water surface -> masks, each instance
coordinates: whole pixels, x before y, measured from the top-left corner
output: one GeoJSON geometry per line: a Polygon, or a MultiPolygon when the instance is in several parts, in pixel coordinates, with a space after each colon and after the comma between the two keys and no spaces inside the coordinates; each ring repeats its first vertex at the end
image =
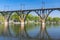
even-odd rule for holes
{"type": "Polygon", "coordinates": [[[42,30],[44,29],[41,29],[41,25],[40,24],[36,24],[30,23],[32,24],[25,24],[24,28],[21,30],[21,28],[20,24],[10,24],[6,27],[5,28],[4,24],[0,24],[0,40],[56,40],[60,39],[60,24],[48,24],[46,25],[46,29],[42,30]]]}

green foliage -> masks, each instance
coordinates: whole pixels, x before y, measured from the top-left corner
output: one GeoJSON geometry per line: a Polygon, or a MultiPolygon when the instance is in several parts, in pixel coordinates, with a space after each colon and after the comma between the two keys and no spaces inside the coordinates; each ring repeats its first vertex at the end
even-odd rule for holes
{"type": "Polygon", "coordinates": [[[38,16],[34,16],[30,14],[28,15],[26,20],[35,21],[39,20],[39,17],[38,16]]]}
{"type": "Polygon", "coordinates": [[[37,17],[36,15],[34,18],[35,21],[38,21],[39,19],[38,15],[37,17]]]}
{"type": "Polygon", "coordinates": [[[30,14],[28,15],[26,20],[33,20],[33,16],[30,14]]]}
{"type": "Polygon", "coordinates": [[[4,18],[1,14],[0,17],[0,22],[4,22],[4,18]]]}
{"type": "Polygon", "coordinates": [[[60,22],[60,18],[59,17],[55,17],[53,18],[49,17],[48,16],[47,21],[52,22],[60,22]]]}
{"type": "Polygon", "coordinates": [[[19,21],[19,16],[15,13],[11,16],[11,20],[15,20],[19,21]]]}
{"type": "MultiPolygon", "coordinates": [[[[26,16],[26,21],[39,21],[40,20],[39,16],[35,16],[31,14],[28,14],[27,18],[26,16]]],[[[53,22],[60,22],[60,18],[58,17],[53,17],[55,18],[49,17],[48,17],[46,21],[53,22]]],[[[18,17],[17,13],[13,13],[10,17],[11,20],[15,20],[20,21],[19,19],[19,15],[18,17]]],[[[4,22],[4,18],[0,13],[0,22],[4,22]]],[[[25,14],[24,14],[25,16],[27,15],[25,14]]]]}
{"type": "Polygon", "coordinates": [[[54,18],[53,19],[54,22],[59,22],[60,20],[60,18],[56,17],[54,18]]]}
{"type": "Polygon", "coordinates": [[[50,16],[49,18],[48,16],[47,21],[51,21],[50,22],[53,20],[50,16]]]}

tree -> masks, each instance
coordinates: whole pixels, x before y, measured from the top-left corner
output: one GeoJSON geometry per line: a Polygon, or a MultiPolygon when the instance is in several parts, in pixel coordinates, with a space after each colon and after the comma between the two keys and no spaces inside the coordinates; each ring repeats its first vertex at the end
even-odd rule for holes
{"type": "Polygon", "coordinates": [[[30,14],[28,15],[26,20],[31,20],[32,21],[33,20],[33,16],[30,14]]]}
{"type": "Polygon", "coordinates": [[[34,16],[34,21],[39,21],[39,17],[38,16],[34,16]]]}
{"type": "Polygon", "coordinates": [[[15,13],[11,16],[11,20],[14,20],[19,21],[19,16],[15,13]]]}
{"type": "Polygon", "coordinates": [[[60,18],[56,17],[54,17],[53,20],[53,22],[57,22],[56,23],[60,21],[60,18]]]}
{"type": "Polygon", "coordinates": [[[49,18],[48,16],[47,21],[52,22],[53,19],[50,17],[49,18]]]}

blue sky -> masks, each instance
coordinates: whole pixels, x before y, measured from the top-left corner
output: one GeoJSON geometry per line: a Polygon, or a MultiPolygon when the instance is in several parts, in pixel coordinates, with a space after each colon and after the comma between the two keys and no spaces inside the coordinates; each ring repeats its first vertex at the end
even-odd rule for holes
{"type": "MultiPolygon", "coordinates": [[[[0,10],[14,10],[27,9],[33,9],[36,8],[34,9],[41,8],[42,8],[42,0],[4,0],[0,0],[0,10]],[[21,5],[22,5],[22,6],[21,7],[21,5]]],[[[43,7],[48,8],[57,8],[58,7],[59,9],[60,5],[60,0],[43,0],[45,2],[45,6],[43,7]]],[[[56,13],[55,11],[54,13],[56,13]]],[[[53,12],[52,11],[52,13],[53,13],[53,12]]],[[[59,12],[58,11],[58,13],[59,13],[59,12]]]]}
{"type": "MultiPolygon", "coordinates": [[[[28,9],[41,8],[42,6],[42,0],[0,0],[0,10],[9,10],[7,9],[12,10],[10,9],[15,10],[21,9],[21,3],[22,5],[22,9],[28,9]]],[[[45,8],[49,8],[53,7],[57,8],[55,7],[60,7],[59,3],[60,5],[60,0],[43,0],[45,3],[45,8]]]]}

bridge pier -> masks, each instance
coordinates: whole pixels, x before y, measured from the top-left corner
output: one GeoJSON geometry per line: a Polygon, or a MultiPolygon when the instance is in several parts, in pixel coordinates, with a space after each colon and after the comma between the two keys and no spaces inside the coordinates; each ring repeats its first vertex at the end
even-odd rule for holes
{"type": "Polygon", "coordinates": [[[5,18],[4,25],[4,34],[6,34],[8,30],[9,24],[9,16],[8,15],[4,15],[4,20],[5,18]]]}
{"type": "Polygon", "coordinates": [[[8,30],[9,22],[5,17],[4,27],[5,25],[4,30],[4,32],[5,34],[8,30]]]}
{"type": "Polygon", "coordinates": [[[40,34],[41,32],[40,37],[41,39],[44,38],[44,32],[46,28],[46,20],[45,19],[41,19],[41,29],[40,34]]]}
{"type": "Polygon", "coordinates": [[[20,26],[20,34],[19,32],[20,36],[21,40],[22,38],[26,38],[27,37],[25,31],[25,22],[26,18],[30,11],[25,11],[27,12],[24,11],[18,12],[21,14],[19,14],[20,26]]]}
{"type": "Polygon", "coordinates": [[[6,18],[4,23],[6,27],[9,23],[9,22],[6,18]]]}
{"type": "Polygon", "coordinates": [[[21,39],[26,37],[25,28],[25,22],[22,18],[20,21],[20,37],[21,39]]]}
{"type": "Polygon", "coordinates": [[[21,29],[23,31],[25,23],[26,18],[28,15],[30,11],[23,11],[21,10],[20,12],[16,12],[19,14],[19,17],[21,29]]]}
{"type": "Polygon", "coordinates": [[[20,21],[21,29],[23,32],[24,28],[24,20],[22,19],[20,21]]]}
{"type": "Polygon", "coordinates": [[[24,18],[21,18],[19,15],[20,24],[20,28],[22,32],[24,29],[24,25],[25,21],[24,23],[24,18]]]}
{"type": "Polygon", "coordinates": [[[46,21],[47,20],[43,19],[41,21],[41,29],[43,29],[43,31],[46,27],[46,21]]]}

